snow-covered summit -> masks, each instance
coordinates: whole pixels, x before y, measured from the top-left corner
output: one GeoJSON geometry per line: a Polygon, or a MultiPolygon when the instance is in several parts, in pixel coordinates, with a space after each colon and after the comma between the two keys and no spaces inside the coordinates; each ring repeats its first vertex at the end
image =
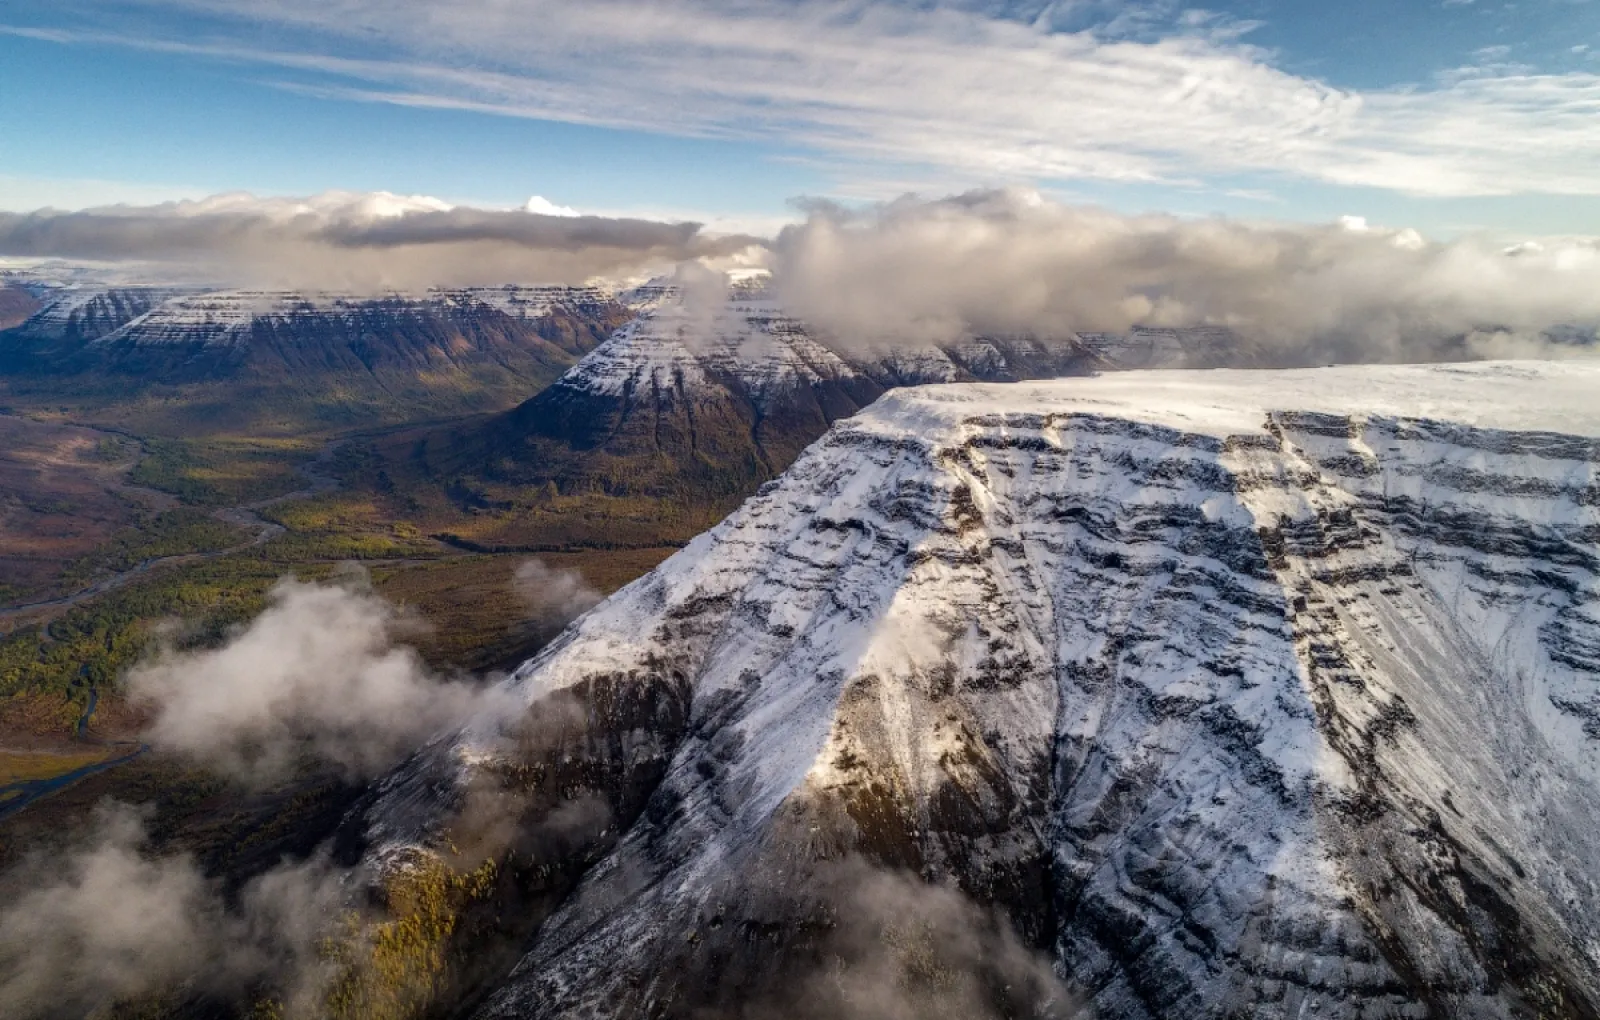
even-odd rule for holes
{"type": "Polygon", "coordinates": [[[1096,414],[1223,438],[1261,433],[1276,411],[1314,412],[1344,416],[1430,419],[1488,429],[1561,432],[1579,436],[1600,436],[1600,359],[1559,361],[1516,361],[1421,365],[1359,365],[1293,370],[1236,369],[1131,371],[1081,378],[998,385],[933,386],[897,390],[854,423],[854,427],[928,434],[950,439],[968,422],[1019,413],[1037,415],[1096,414]]]}
{"type": "Polygon", "coordinates": [[[671,390],[684,387],[699,388],[706,385],[707,380],[696,356],[681,341],[650,328],[646,320],[636,320],[620,329],[565,374],[555,385],[569,389],[597,395],[619,397],[633,388],[671,390]]]}
{"type": "Polygon", "coordinates": [[[891,386],[977,379],[1011,379],[1066,374],[1104,363],[1074,337],[1051,340],[1028,337],[969,337],[943,344],[906,341],[880,345],[853,342],[820,333],[786,311],[765,274],[752,274],[700,292],[664,277],[620,297],[639,317],[568,373],[558,384],[573,391],[612,396],[635,390],[677,391],[693,396],[696,390],[715,389],[719,400],[728,386],[759,407],[782,406],[789,395],[818,387],[848,385],[878,391],[891,386]]]}
{"type": "Polygon", "coordinates": [[[591,286],[549,286],[505,285],[497,287],[441,288],[430,291],[428,296],[463,302],[476,302],[493,308],[514,318],[525,321],[541,318],[560,308],[605,304],[615,300],[614,296],[603,288],[591,286]]]}
{"type": "Polygon", "coordinates": [[[123,287],[72,286],[56,288],[45,292],[44,305],[19,328],[28,335],[47,340],[92,340],[123,327],[166,302],[189,293],[181,288],[135,286],[123,287]]]}
{"type": "Polygon", "coordinates": [[[345,302],[342,296],[331,294],[243,290],[178,295],[163,301],[112,331],[95,338],[94,343],[104,345],[127,343],[140,347],[192,342],[219,348],[249,344],[252,324],[259,318],[281,316],[299,312],[334,312],[345,302]]]}
{"type": "Polygon", "coordinates": [[[704,299],[664,285],[647,300],[636,298],[639,316],[567,373],[560,385],[604,395],[617,395],[632,389],[692,390],[709,386],[714,379],[731,380],[757,400],[777,391],[850,377],[856,374],[842,358],[812,338],[803,325],[784,314],[777,301],[758,284],[735,285],[726,294],[704,299]]]}

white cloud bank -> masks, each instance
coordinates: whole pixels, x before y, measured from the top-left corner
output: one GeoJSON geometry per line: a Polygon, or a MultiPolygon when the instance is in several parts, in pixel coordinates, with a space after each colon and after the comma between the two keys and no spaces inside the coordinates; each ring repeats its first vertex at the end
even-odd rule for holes
{"type": "Polygon", "coordinates": [[[121,205],[74,211],[0,212],[0,255],[96,260],[142,260],[168,264],[184,281],[351,290],[380,290],[513,282],[578,283],[597,276],[624,276],[694,258],[725,255],[748,246],[752,238],[706,235],[697,223],[581,215],[536,198],[524,209],[489,209],[452,205],[430,197],[372,193],[331,192],[303,198],[261,198],[245,193],[143,206],[121,205]]]}
{"type": "Polygon", "coordinates": [[[812,202],[803,219],[770,238],[706,236],[697,225],[447,205],[431,198],[335,193],[309,198],[260,198],[232,194],[175,204],[0,215],[0,254],[164,261],[169,280],[193,283],[196,264],[214,279],[324,289],[417,289],[473,283],[562,283],[668,272],[700,308],[720,303],[726,280],[715,269],[767,265],[786,309],[848,346],[940,341],[973,334],[1119,332],[1138,326],[1222,326],[1243,338],[1247,363],[1397,360],[1545,353],[1540,336],[1553,328],[1591,329],[1600,322],[1600,242],[1552,237],[1507,248],[1477,236],[1438,244],[1411,230],[1384,229],[1351,215],[1334,224],[1296,224],[1217,217],[1131,216],[1051,201],[1027,189],[999,189],[933,200],[912,197],[857,209],[812,202]]]}
{"type": "MultiPolygon", "coordinates": [[[[219,647],[180,651],[168,645],[135,666],[123,680],[130,700],[153,714],[145,736],[157,748],[182,754],[245,782],[270,782],[282,778],[305,756],[336,765],[353,777],[375,776],[436,736],[469,720],[516,716],[525,706],[495,685],[463,677],[444,677],[429,668],[403,638],[419,625],[370,589],[363,573],[354,572],[331,584],[304,583],[286,577],[271,590],[266,609],[219,647]]],[[[532,559],[517,572],[512,588],[527,604],[529,622],[548,638],[600,599],[576,571],[551,569],[532,559]]]]}
{"type": "Polygon", "coordinates": [[[1133,327],[1225,326],[1249,345],[1246,361],[1294,363],[1531,354],[1550,328],[1600,324],[1600,245],[1589,239],[1544,239],[1507,248],[1479,237],[1433,243],[1412,230],[1380,228],[1354,215],[1323,225],[1159,215],[1131,216],[1055,202],[1027,189],[999,189],[928,200],[911,197],[855,210],[819,202],[774,238],[706,235],[694,224],[453,207],[430,198],[336,193],[295,200],[226,195],[198,201],[64,213],[0,214],[0,254],[165,261],[169,281],[195,282],[192,266],[203,264],[212,278],[322,289],[419,289],[440,285],[563,282],[669,273],[691,298],[689,309],[720,304],[726,281],[710,268],[768,266],[787,310],[849,346],[946,340],[973,333],[1121,332],[1133,327]]]}
{"type": "Polygon", "coordinates": [[[1333,225],[1254,223],[1218,218],[1192,220],[1158,215],[1132,217],[1047,201],[1031,191],[979,191],[939,201],[901,200],[858,213],[820,205],[803,224],[782,231],[772,253],[775,281],[790,311],[842,338],[871,343],[899,338],[948,339],[967,333],[1063,334],[1073,331],[1123,331],[1133,326],[1221,326],[1240,334],[1259,361],[1306,362],[1425,358],[1441,354],[1511,353],[1554,325],[1600,322],[1600,247],[1589,241],[1551,242],[1507,251],[1478,239],[1432,244],[1410,230],[1380,230],[1352,217],[1333,225]]]}
{"type": "Polygon", "coordinates": [[[1543,74],[1498,65],[1464,69],[1446,78],[1383,90],[1346,90],[1280,70],[1270,53],[1243,43],[1240,26],[1199,15],[1172,18],[1161,32],[1053,31],[1047,17],[1025,22],[994,17],[980,3],[893,4],[868,0],[555,0],[430,2],[408,0],[134,0],[133,6],[215,15],[232,40],[202,44],[140,35],[149,22],[131,22],[126,33],[31,32],[59,40],[91,40],[274,65],[297,76],[283,86],[322,95],[433,108],[456,108],[694,136],[759,138],[823,152],[836,168],[869,163],[939,168],[966,180],[1098,179],[1181,183],[1240,174],[1265,174],[1427,195],[1600,194],[1600,75],[1584,71],[1543,74]]]}

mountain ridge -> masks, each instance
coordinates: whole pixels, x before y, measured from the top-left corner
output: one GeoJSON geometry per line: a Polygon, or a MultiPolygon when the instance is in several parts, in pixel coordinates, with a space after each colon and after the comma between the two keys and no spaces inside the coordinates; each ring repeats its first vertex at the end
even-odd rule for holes
{"type": "Polygon", "coordinates": [[[250,425],[250,407],[327,426],[347,422],[383,422],[493,410],[512,405],[547,385],[633,315],[627,308],[595,288],[507,287],[372,297],[273,291],[181,291],[135,288],[72,289],[48,297],[43,308],[14,329],[0,333],[0,360],[14,392],[69,393],[92,399],[124,401],[145,393],[190,395],[206,417],[242,417],[250,425]]]}
{"type": "Polygon", "coordinates": [[[439,833],[462,839],[462,814],[483,796],[528,806],[516,825],[537,834],[563,803],[609,804],[582,844],[595,863],[478,1016],[733,1016],[754,992],[777,990],[853,903],[808,904],[802,891],[828,861],[855,855],[1007,909],[1014,924],[1097,1017],[1597,1015],[1600,932],[1584,906],[1600,894],[1594,649],[1600,648],[1597,366],[1504,363],[1285,372],[1140,373],[1039,384],[901,389],[833,430],[732,517],[580,620],[505,684],[530,714],[512,722],[488,717],[389,780],[367,820],[375,861],[451,860],[439,833]]]}

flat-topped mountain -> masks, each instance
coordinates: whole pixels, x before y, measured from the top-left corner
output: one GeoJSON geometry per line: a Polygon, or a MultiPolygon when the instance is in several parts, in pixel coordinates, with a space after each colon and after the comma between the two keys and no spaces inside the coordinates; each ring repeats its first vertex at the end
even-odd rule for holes
{"type": "Polygon", "coordinates": [[[1600,363],[1126,373],[1010,386],[964,385],[900,390],[838,425],[731,517],[584,617],[502,685],[521,711],[488,715],[390,777],[362,824],[378,874],[499,861],[490,898],[525,947],[493,980],[481,1017],[743,1017],[755,1003],[804,1008],[803,989],[852,989],[852,967],[886,967],[931,995],[925,1014],[1051,1016],[1137,1017],[1597,1017],[1600,1009],[1600,487],[1600,363]],[[889,901],[838,871],[843,860],[949,888],[968,902],[1002,907],[1016,938],[1060,980],[1048,1003],[1015,978],[1011,950],[967,954],[975,981],[939,968],[958,942],[920,943],[916,917],[875,917],[889,901]],[[870,921],[877,941],[837,941],[870,921]]]}
{"type": "Polygon", "coordinates": [[[438,444],[431,470],[509,484],[551,482],[563,488],[616,490],[617,459],[625,460],[628,491],[678,491],[684,485],[743,495],[752,480],[770,478],[833,421],[855,412],[890,387],[932,382],[1042,378],[1110,368],[1236,363],[1241,350],[1224,330],[1141,330],[1127,336],[1070,333],[1058,338],[969,336],[939,343],[900,338],[879,342],[823,336],[787,314],[758,276],[737,281],[723,298],[691,300],[668,279],[617,292],[598,287],[506,285],[375,295],[94,283],[78,279],[33,278],[21,322],[0,331],[0,370],[12,393],[73,394],[120,401],[162,388],[210,388],[204,412],[237,415],[245,404],[296,405],[286,416],[326,425],[394,422],[493,411],[527,400],[515,413],[438,444]],[[661,461],[662,471],[632,463],[646,451],[661,461]],[[569,367],[577,369],[556,388],[540,393],[569,367]]]}
{"type": "Polygon", "coordinates": [[[16,338],[59,343],[64,350],[73,343],[87,343],[109,334],[146,315],[166,302],[188,292],[183,288],[173,287],[128,286],[124,287],[86,287],[64,288],[55,293],[48,293],[39,309],[17,327],[16,338]]]}
{"type": "Polygon", "coordinates": [[[586,287],[519,287],[483,288],[373,297],[262,291],[179,292],[166,288],[67,289],[49,296],[44,306],[14,329],[0,334],[0,369],[26,387],[113,395],[162,387],[207,387],[226,394],[225,401],[298,406],[303,413],[328,422],[416,418],[499,409],[537,392],[633,315],[606,292],[586,287]]]}
{"type": "MultiPolygon", "coordinates": [[[[644,541],[647,519],[685,520],[695,532],[718,518],[762,482],[774,477],[833,423],[858,412],[892,388],[932,382],[1007,381],[1077,375],[1143,364],[1210,363],[1239,354],[1223,344],[1218,330],[1162,331],[1156,336],[970,336],[935,344],[902,337],[876,343],[827,335],[788,315],[760,277],[735,284],[723,297],[699,298],[659,284],[623,295],[640,313],[549,387],[513,410],[463,428],[448,428],[397,445],[389,457],[403,462],[389,471],[448,482],[461,505],[538,515],[542,509],[526,499],[530,490],[617,504],[586,532],[569,518],[550,524],[584,541],[644,541]]],[[[518,543],[525,529],[515,528],[483,544],[518,543]]]]}
{"type": "Polygon", "coordinates": [[[15,330],[15,338],[58,342],[57,356],[66,356],[73,341],[92,346],[100,357],[120,348],[197,345],[245,348],[259,338],[259,324],[290,323],[313,329],[319,321],[354,323],[369,309],[453,317],[496,315],[552,333],[552,339],[564,340],[568,353],[583,353],[609,333],[620,306],[611,294],[595,287],[511,286],[429,291],[420,295],[398,294],[369,296],[328,293],[250,290],[208,291],[159,287],[66,288],[46,296],[44,304],[15,330]],[[586,343],[564,335],[552,320],[584,315],[597,320],[586,343]]]}

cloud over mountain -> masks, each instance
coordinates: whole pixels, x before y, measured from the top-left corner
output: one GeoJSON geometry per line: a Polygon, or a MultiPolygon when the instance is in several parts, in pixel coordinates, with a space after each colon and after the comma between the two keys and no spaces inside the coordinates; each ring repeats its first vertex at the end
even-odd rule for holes
{"type": "Polygon", "coordinates": [[[1313,225],[1154,215],[1122,216],[1101,209],[1061,205],[1026,190],[978,191],[940,200],[903,199],[859,212],[818,204],[804,223],[784,230],[774,245],[774,278],[793,313],[844,338],[866,343],[903,337],[950,338],[969,332],[1061,334],[1068,331],[1122,331],[1134,326],[1223,326],[1237,332],[1274,360],[1290,362],[1427,358],[1441,341],[1465,339],[1474,351],[1499,354],[1557,324],[1600,321],[1600,248],[1587,241],[1524,246],[1508,251],[1479,239],[1432,243],[1412,231],[1374,228],[1353,217],[1339,224],[1313,225]]]}
{"type": "Polygon", "coordinates": [[[1442,242],[1352,217],[1324,224],[1156,214],[1134,215],[1057,202],[1027,188],[977,190],[934,200],[912,196],[858,208],[804,200],[802,219],[769,238],[709,234],[699,224],[451,206],[433,199],[378,193],[268,199],[236,194],[153,206],[0,214],[0,254],[157,261],[171,280],[376,292],[471,284],[558,283],[669,272],[693,308],[717,306],[725,297],[718,267],[767,265],[786,310],[849,348],[948,341],[970,334],[1121,332],[1134,327],[1222,327],[1251,344],[1251,363],[1398,360],[1550,353],[1544,335],[1554,327],[1582,337],[1600,325],[1600,245],[1585,239],[1558,239],[1507,246],[1476,235],[1442,242]]]}
{"type": "Polygon", "coordinates": [[[102,260],[137,259],[180,264],[205,277],[255,285],[352,289],[400,289],[527,280],[556,283],[580,282],[598,275],[627,274],[688,259],[726,254],[749,245],[749,238],[707,236],[698,224],[455,206],[429,198],[333,192],[305,198],[262,198],[240,193],[150,206],[117,206],[77,211],[0,212],[0,254],[102,260]]]}

